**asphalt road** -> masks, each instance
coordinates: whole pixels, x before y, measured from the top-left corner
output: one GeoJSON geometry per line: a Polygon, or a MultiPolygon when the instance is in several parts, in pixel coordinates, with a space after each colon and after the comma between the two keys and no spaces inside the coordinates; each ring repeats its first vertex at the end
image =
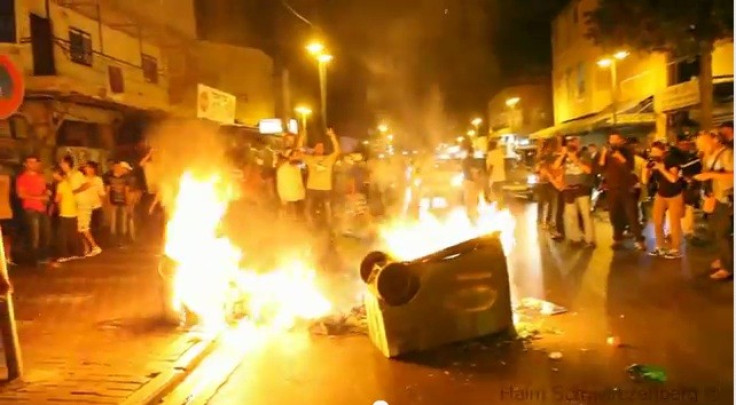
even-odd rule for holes
{"type": "MultiPolygon", "coordinates": [[[[536,230],[532,205],[513,207],[517,218],[516,245],[508,260],[516,298],[531,296],[545,299],[569,308],[569,313],[536,319],[533,328],[540,332],[541,339],[530,342],[494,337],[458,344],[396,360],[385,359],[365,336],[334,336],[288,335],[269,341],[264,348],[248,353],[232,375],[224,382],[209,403],[216,405],[239,404],[372,404],[381,399],[389,404],[650,404],[695,403],[712,405],[733,403],[733,288],[731,283],[712,283],[707,277],[711,251],[690,248],[682,261],[667,261],[628,251],[610,250],[611,230],[604,220],[597,225],[597,250],[582,250],[552,241],[536,230]],[[667,383],[631,382],[624,369],[634,363],[657,365],[667,370],[667,383]],[[606,343],[610,335],[622,343],[617,347],[606,343]],[[558,351],[563,357],[554,361],[548,355],[558,351]]],[[[349,270],[357,273],[357,263],[349,270]]]]}

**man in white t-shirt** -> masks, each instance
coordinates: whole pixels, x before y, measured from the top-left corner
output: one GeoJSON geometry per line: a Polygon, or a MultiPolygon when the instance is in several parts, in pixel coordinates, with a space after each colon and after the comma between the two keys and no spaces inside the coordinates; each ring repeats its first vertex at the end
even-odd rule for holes
{"type": "Polygon", "coordinates": [[[503,187],[506,181],[505,152],[503,146],[498,144],[496,140],[490,140],[488,146],[488,151],[486,159],[486,167],[491,188],[492,194],[500,207],[503,203],[503,187]]]}
{"type": "MultiPolygon", "coordinates": [[[[71,187],[72,192],[76,203],[77,227],[81,237],[86,233],[89,233],[91,220],[92,210],[86,200],[86,192],[91,186],[86,176],[81,171],[74,168],[74,162],[72,157],[68,155],[61,159],[59,166],[64,175],[65,179],[71,187]]],[[[78,252],[87,255],[90,251],[78,252]]],[[[78,246],[82,244],[77,243],[74,245],[78,246]]],[[[86,242],[83,246],[87,248],[86,242]]]]}
{"type": "MultiPolygon", "coordinates": [[[[340,153],[340,147],[335,133],[333,129],[329,128],[327,134],[332,145],[332,152],[329,154],[325,154],[325,147],[323,143],[316,144],[312,155],[305,155],[303,159],[306,164],[308,169],[307,188],[306,194],[307,216],[313,226],[315,222],[315,212],[319,210],[328,226],[330,225],[332,218],[331,202],[332,196],[333,171],[334,165],[340,153]]],[[[304,140],[301,136],[298,142],[298,147],[302,146],[304,140]]]]}
{"type": "Polygon", "coordinates": [[[293,150],[285,150],[282,155],[276,173],[277,191],[285,213],[292,218],[301,218],[305,196],[305,189],[301,169],[301,163],[299,153],[293,150]]]}

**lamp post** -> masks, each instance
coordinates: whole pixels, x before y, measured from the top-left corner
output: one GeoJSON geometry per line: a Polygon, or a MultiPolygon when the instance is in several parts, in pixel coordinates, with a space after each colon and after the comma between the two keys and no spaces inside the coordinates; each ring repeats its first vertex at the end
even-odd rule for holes
{"type": "Polygon", "coordinates": [[[317,60],[320,86],[321,114],[323,131],[326,131],[327,127],[327,120],[326,95],[327,89],[326,84],[327,80],[326,73],[326,65],[333,60],[333,56],[327,53],[324,45],[319,42],[313,42],[308,44],[306,48],[309,53],[317,60]]]}
{"type": "Polygon", "coordinates": [[[510,109],[509,116],[508,125],[510,130],[513,131],[515,122],[515,114],[512,114],[516,111],[516,107],[522,99],[519,97],[511,97],[506,100],[505,104],[510,109]]]}
{"type": "Polygon", "coordinates": [[[475,132],[479,134],[480,134],[479,128],[483,121],[482,118],[478,117],[475,117],[471,122],[471,123],[475,129],[475,132]]]}
{"type": "Polygon", "coordinates": [[[295,108],[295,112],[299,115],[300,120],[300,124],[303,132],[304,143],[307,144],[307,119],[309,115],[311,115],[312,111],[309,107],[301,105],[295,108]]]}
{"type": "Polygon", "coordinates": [[[604,57],[597,62],[598,66],[602,68],[609,68],[611,73],[611,96],[612,118],[613,127],[617,125],[617,105],[619,97],[620,88],[617,75],[617,62],[626,58],[630,54],[625,51],[619,51],[612,55],[612,57],[604,57]]]}

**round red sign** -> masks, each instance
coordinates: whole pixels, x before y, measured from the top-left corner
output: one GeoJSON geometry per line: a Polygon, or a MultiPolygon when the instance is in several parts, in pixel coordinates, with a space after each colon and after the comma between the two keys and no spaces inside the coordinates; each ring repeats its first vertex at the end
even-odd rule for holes
{"type": "Polygon", "coordinates": [[[0,55],[0,119],[7,118],[16,112],[22,103],[24,94],[24,86],[22,73],[7,55],[0,55]]]}

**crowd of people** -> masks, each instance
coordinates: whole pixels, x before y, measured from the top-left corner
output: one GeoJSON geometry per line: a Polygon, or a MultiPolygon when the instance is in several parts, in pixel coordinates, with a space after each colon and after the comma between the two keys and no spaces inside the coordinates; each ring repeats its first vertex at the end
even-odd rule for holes
{"type": "Polygon", "coordinates": [[[107,162],[111,170],[102,174],[98,162],[89,161],[77,167],[72,156],[65,156],[51,170],[53,182],[48,182],[39,156],[31,155],[24,159],[22,172],[15,178],[15,194],[9,185],[4,191],[2,206],[10,207],[11,195],[16,194],[21,210],[14,216],[23,221],[10,222],[13,217],[12,210],[3,223],[6,260],[9,265],[15,265],[14,255],[16,244],[24,245],[27,258],[31,265],[50,263],[55,266],[73,260],[96,256],[102,253],[101,241],[111,246],[122,246],[136,239],[135,210],[142,194],[132,174],[133,168],[126,161],[107,162]]]}
{"type": "Polygon", "coordinates": [[[701,131],[694,139],[682,137],[672,146],[658,140],[645,149],[636,139],[626,139],[616,132],[610,135],[607,145],[599,149],[596,145],[582,146],[579,137],[555,138],[547,139],[540,149],[537,167],[540,183],[538,187],[538,222],[557,240],[567,239],[572,245],[588,248],[596,248],[595,228],[593,224],[593,198],[604,192],[613,231],[613,248],[620,248],[627,237],[633,238],[635,250],[646,251],[643,228],[647,221],[642,202],[652,200],[651,216],[655,237],[655,248],[648,252],[651,256],[677,260],[683,256],[683,239],[693,238],[695,211],[702,211],[708,219],[710,236],[718,248],[718,258],[712,262],[712,280],[723,280],[733,278],[733,123],[724,123],[717,131],[701,131]]]}

